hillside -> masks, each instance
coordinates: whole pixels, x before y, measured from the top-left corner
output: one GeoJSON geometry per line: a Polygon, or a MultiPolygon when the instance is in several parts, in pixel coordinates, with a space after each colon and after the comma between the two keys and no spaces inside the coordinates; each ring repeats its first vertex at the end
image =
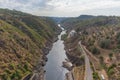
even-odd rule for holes
{"type": "MultiPolygon", "coordinates": [[[[103,74],[106,79],[107,80],[119,80],[120,78],[120,49],[119,45],[120,38],[119,40],[120,30],[120,17],[114,16],[98,16],[94,17],[89,17],[86,19],[80,19],[79,17],[70,19],[65,19],[67,20],[62,21],[63,25],[68,29],[68,34],[69,36],[69,32],[74,29],[76,32],[76,36],[66,38],[65,41],[67,43],[66,46],[67,48],[69,44],[71,47],[76,43],[77,43],[76,45],[77,47],[78,42],[81,41],[83,46],[85,46],[84,51],[85,49],[85,51],[89,57],[91,64],[93,68],[94,73],[93,74],[94,80],[99,80],[100,77],[101,79],[101,74],[103,74]],[[68,43],[71,39],[72,41],[68,43]],[[76,37],[75,39],[73,38],[76,37]]],[[[73,56],[77,55],[76,56],[76,57],[78,56],[78,52],[76,52],[77,50],[74,51],[75,46],[74,48],[73,46],[73,50],[69,51],[69,54],[73,56]]],[[[71,48],[68,48],[68,49],[69,50],[71,48]]]]}
{"type": "Polygon", "coordinates": [[[70,28],[70,30],[74,28],[78,28],[77,27],[79,28],[82,27],[86,28],[84,27],[95,26],[102,26],[116,24],[119,22],[119,17],[111,16],[94,16],[86,15],[82,15],[78,17],[70,18],[66,19],[61,22],[63,26],[64,24],[65,28],[69,30],[70,28]]]}
{"type": "Polygon", "coordinates": [[[3,80],[20,80],[27,75],[32,73],[37,65],[43,66],[45,61],[44,58],[50,48],[50,47],[55,39],[55,38],[60,31],[59,29],[52,19],[50,18],[36,16],[18,11],[14,10],[2,9],[0,9],[0,55],[1,53],[0,60],[0,79],[3,80]]]}

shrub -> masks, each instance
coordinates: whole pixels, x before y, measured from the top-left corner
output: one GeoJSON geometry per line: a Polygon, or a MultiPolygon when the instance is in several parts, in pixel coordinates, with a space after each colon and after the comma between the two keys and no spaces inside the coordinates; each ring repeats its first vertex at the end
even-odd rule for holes
{"type": "Polygon", "coordinates": [[[117,32],[116,40],[117,38],[117,43],[120,44],[120,32],[118,34],[117,32]]]}
{"type": "Polygon", "coordinates": [[[4,71],[8,74],[11,74],[11,71],[8,69],[7,69],[4,71]]]}
{"type": "Polygon", "coordinates": [[[61,36],[62,41],[63,40],[66,40],[67,36],[67,34],[65,34],[61,36]]]}
{"type": "Polygon", "coordinates": [[[114,67],[117,67],[115,66],[117,65],[113,64],[107,69],[107,73],[110,77],[110,75],[114,74],[114,67]]]}
{"type": "Polygon", "coordinates": [[[100,79],[99,78],[98,73],[96,72],[93,73],[93,78],[96,80],[100,79]]]}
{"type": "Polygon", "coordinates": [[[111,60],[113,56],[113,53],[110,53],[109,56],[111,60]]]}
{"type": "Polygon", "coordinates": [[[120,44],[119,45],[118,43],[117,48],[120,49],[120,44]]]}
{"type": "Polygon", "coordinates": [[[117,43],[120,44],[120,37],[117,38],[117,43]]]}
{"type": "Polygon", "coordinates": [[[91,48],[91,52],[94,54],[99,54],[100,52],[100,50],[94,46],[91,48]]]}
{"type": "Polygon", "coordinates": [[[117,39],[120,38],[120,32],[118,32],[116,37],[117,39]]]}
{"type": "Polygon", "coordinates": [[[16,80],[19,80],[20,79],[22,74],[21,73],[19,70],[17,70],[11,75],[11,79],[14,80],[12,79],[16,80]]]}
{"type": "Polygon", "coordinates": [[[7,73],[5,73],[2,75],[2,79],[5,80],[11,80],[7,73]]]}
{"type": "Polygon", "coordinates": [[[114,74],[114,70],[112,69],[111,69],[107,72],[108,74],[108,76],[110,76],[114,74]]]}
{"type": "Polygon", "coordinates": [[[103,63],[104,59],[103,56],[98,57],[100,58],[100,62],[103,63]]]}
{"type": "Polygon", "coordinates": [[[110,48],[111,40],[109,39],[105,39],[100,42],[100,47],[106,49],[110,48]]]}
{"type": "Polygon", "coordinates": [[[10,63],[9,65],[11,69],[15,69],[15,64],[14,63],[10,63]]]}

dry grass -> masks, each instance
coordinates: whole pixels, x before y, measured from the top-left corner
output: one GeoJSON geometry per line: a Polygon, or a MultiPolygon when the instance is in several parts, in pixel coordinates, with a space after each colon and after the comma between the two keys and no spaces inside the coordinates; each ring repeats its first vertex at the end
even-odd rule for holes
{"type": "Polygon", "coordinates": [[[73,72],[72,70],[74,77],[74,79],[77,80],[84,80],[85,70],[85,66],[83,64],[82,66],[74,67],[73,72]]]}

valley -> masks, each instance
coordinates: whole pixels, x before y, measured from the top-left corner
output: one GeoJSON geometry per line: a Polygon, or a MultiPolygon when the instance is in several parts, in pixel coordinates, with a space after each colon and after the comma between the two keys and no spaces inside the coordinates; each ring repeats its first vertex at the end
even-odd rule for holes
{"type": "Polygon", "coordinates": [[[37,16],[30,14],[14,10],[4,9],[0,9],[0,55],[1,53],[0,60],[0,80],[120,80],[120,17],[118,16],[101,16],[83,15],[76,17],[45,17],[37,16]]]}

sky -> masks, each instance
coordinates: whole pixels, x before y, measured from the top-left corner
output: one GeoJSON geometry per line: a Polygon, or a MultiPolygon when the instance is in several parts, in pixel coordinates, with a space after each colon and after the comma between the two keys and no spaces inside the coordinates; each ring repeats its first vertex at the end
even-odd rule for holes
{"type": "Polygon", "coordinates": [[[0,8],[7,8],[12,10],[13,9],[14,9],[25,12],[30,13],[34,15],[43,16],[47,16],[64,17],[74,17],[85,14],[88,15],[113,15],[120,16],[120,0],[0,0],[0,8]]]}

